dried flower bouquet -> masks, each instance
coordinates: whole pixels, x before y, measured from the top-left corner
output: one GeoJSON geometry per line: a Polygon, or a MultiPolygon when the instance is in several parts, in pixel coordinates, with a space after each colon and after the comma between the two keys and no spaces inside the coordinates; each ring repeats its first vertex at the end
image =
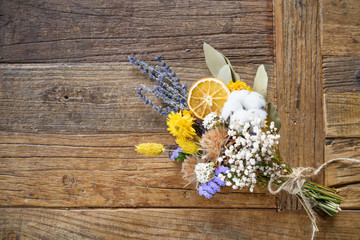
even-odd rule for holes
{"type": "MultiPolygon", "coordinates": [[[[207,198],[211,198],[225,186],[235,189],[248,189],[251,193],[257,185],[267,189],[273,194],[284,190],[296,196],[303,205],[312,222],[314,232],[317,231],[316,218],[313,210],[319,211],[331,216],[341,210],[339,206],[344,198],[337,194],[337,190],[311,182],[305,179],[318,173],[326,164],[317,169],[309,168],[291,168],[280,156],[279,143],[281,123],[273,103],[266,103],[268,78],[263,64],[259,67],[252,87],[241,81],[239,75],[235,72],[228,59],[208,44],[204,43],[204,52],[207,65],[213,77],[201,79],[193,84],[188,91],[186,84],[182,84],[174,71],[162,60],[161,56],[156,58],[159,63],[155,65],[149,65],[130,56],[129,61],[155,82],[155,87],[151,89],[144,86],[137,89],[138,94],[145,104],[149,105],[161,115],[167,116],[167,122],[169,133],[176,137],[177,149],[171,153],[171,159],[182,162],[182,172],[187,184],[194,184],[199,194],[207,198]],[[148,93],[162,100],[163,105],[155,105],[149,98],[148,93]]],[[[138,153],[157,156],[166,150],[163,145],[155,143],[146,143],[135,146],[138,153]]]]}

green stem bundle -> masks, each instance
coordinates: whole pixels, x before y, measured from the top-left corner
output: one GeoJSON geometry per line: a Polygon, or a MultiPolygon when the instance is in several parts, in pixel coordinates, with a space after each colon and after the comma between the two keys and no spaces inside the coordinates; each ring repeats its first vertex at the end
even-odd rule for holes
{"type": "Polygon", "coordinates": [[[340,205],[344,199],[343,197],[337,194],[338,190],[308,181],[306,181],[306,182],[302,188],[302,192],[304,196],[308,198],[313,208],[316,208],[320,210],[330,216],[332,216],[340,211],[340,205]]]}

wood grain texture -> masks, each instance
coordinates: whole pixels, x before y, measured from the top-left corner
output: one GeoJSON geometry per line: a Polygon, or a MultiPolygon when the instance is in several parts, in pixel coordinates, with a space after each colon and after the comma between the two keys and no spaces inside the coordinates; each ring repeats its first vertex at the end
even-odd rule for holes
{"type": "Polygon", "coordinates": [[[193,0],[179,1],[160,1],[156,0],[140,1],[95,1],[88,0],[77,2],[62,0],[57,1],[43,0],[18,1],[6,0],[1,2],[0,12],[1,18],[0,62],[16,63],[25,62],[126,62],[128,55],[135,54],[147,60],[151,60],[152,56],[167,53],[168,59],[179,61],[202,62],[202,43],[207,42],[220,50],[234,62],[243,63],[255,63],[260,64],[273,62],[273,28],[272,1],[267,0],[251,1],[221,1],[220,5],[218,1],[193,0]],[[190,52],[184,51],[191,48],[190,52]]]}
{"type": "MultiPolygon", "coordinates": [[[[315,167],[322,164],[324,143],[322,97],[321,64],[319,21],[319,3],[315,0],[297,1],[278,0],[274,1],[276,45],[275,53],[276,57],[275,69],[277,109],[282,123],[280,147],[282,156],[289,165],[293,167],[303,166],[310,167],[315,167]]],[[[295,209],[301,205],[295,201],[289,201],[288,208],[295,209]]],[[[321,183],[322,179],[319,175],[315,180],[321,183]]]]}
{"type": "MultiPolygon", "coordinates": [[[[180,164],[169,161],[166,155],[159,157],[145,157],[133,152],[133,145],[142,142],[159,142],[169,145],[175,142],[165,131],[165,121],[150,110],[135,95],[134,88],[149,81],[125,61],[130,54],[148,61],[162,53],[185,83],[189,83],[208,75],[201,48],[203,41],[208,42],[228,56],[242,78],[251,83],[259,64],[264,63],[270,76],[270,100],[277,104],[283,124],[281,146],[283,156],[291,166],[318,166],[324,161],[324,118],[326,122],[327,137],[325,153],[325,160],[338,156],[359,157],[359,142],[357,138],[340,138],[357,136],[356,112],[357,95],[339,93],[358,92],[359,23],[357,1],[274,0],[247,1],[89,1],[75,2],[62,0],[54,1],[35,1],[5,0],[0,2],[0,176],[0,239],[113,239],[126,238],[149,239],[310,239],[311,225],[304,211],[291,211],[275,212],[275,197],[265,193],[248,193],[225,190],[210,200],[200,197],[192,187],[185,187],[180,172],[180,164]],[[320,76],[324,77],[326,117],[323,117],[323,86],[320,76]],[[64,207],[77,208],[108,207],[113,209],[51,209],[64,207]],[[276,44],[274,69],[274,38],[276,44]]],[[[356,171],[359,167],[340,164],[329,167],[325,172],[326,183],[338,187],[346,199],[341,207],[345,209],[360,209],[360,185],[356,171]]],[[[360,211],[344,211],[334,217],[321,220],[317,239],[360,239],[360,211]]],[[[287,209],[298,209],[300,204],[289,199],[287,209]]]]}
{"type": "MultiPolygon", "coordinates": [[[[26,64],[12,65],[4,64],[0,65],[0,130],[25,131],[63,131],[82,132],[86,131],[99,132],[142,131],[162,131],[166,129],[166,118],[159,115],[148,106],[145,106],[136,93],[135,89],[143,84],[151,88],[153,83],[137,69],[129,64],[26,64]]],[[[204,62],[197,64],[192,64],[181,62],[171,64],[183,82],[190,85],[197,80],[210,75],[204,62]]],[[[235,67],[240,76],[248,83],[252,85],[258,64],[240,64],[235,67]]],[[[275,85],[272,76],[272,65],[265,65],[270,77],[269,90],[269,98],[273,99],[275,85]]]]}
{"type": "Polygon", "coordinates": [[[330,56],[332,57],[323,57],[323,69],[324,93],[349,93],[355,92],[360,93],[360,57],[340,57],[336,56],[336,57],[330,56]]]}
{"type": "MultiPolygon", "coordinates": [[[[342,161],[333,163],[326,168],[325,173],[325,184],[328,186],[334,186],[339,190],[341,195],[345,197],[345,199],[341,206],[342,208],[346,209],[360,209],[360,167],[360,163],[351,163],[342,161]]],[[[325,152],[325,160],[328,161],[332,159],[339,158],[349,158],[360,159],[360,138],[344,138],[346,139],[338,138],[334,139],[327,139],[326,143],[325,152]]]]}
{"type": "MultiPolygon", "coordinates": [[[[336,158],[353,158],[360,159],[360,143],[358,138],[348,138],[350,137],[360,137],[360,62],[359,58],[360,42],[360,30],[359,26],[360,2],[355,0],[339,1],[321,1],[322,25],[323,32],[322,39],[323,69],[324,92],[325,124],[326,137],[325,160],[327,161],[336,158]]],[[[359,174],[360,164],[342,162],[338,162],[330,165],[325,172],[325,181],[326,185],[338,187],[337,188],[345,199],[341,206],[343,208],[360,208],[360,176],[359,174]]]]}
{"type": "Polygon", "coordinates": [[[164,144],[174,144],[174,139],[167,133],[90,134],[75,135],[58,133],[51,134],[40,133],[12,133],[0,132],[0,206],[28,206],[51,207],[158,207],[237,208],[275,208],[275,196],[263,193],[253,194],[239,191],[233,192],[229,189],[225,189],[210,200],[206,200],[203,196],[199,196],[194,186],[183,187],[188,183],[182,179],[181,171],[181,164],[171,161],[166,154],[158,157],[147,157],[135,152],[133,145],[143,142],[158,142],[164,144]]]}
{"type": "Polygon", "coordinates": [[[360,1],[356,0],[321,0],[322,28],[323,32],[322,37],[322,54],[325,56],[360,56],[360,17],[359,19],[360,11],[360,1]]]}
{"type": "MultiPolygon", "coordinates": [[[[339,194],[345,198],[345,200],[340,204],[341,209],[360,209],[360,184],[359,182],[355,184],[352,184],[345,185],[336,188],[339,190],[339,194]]],[[[350,166],[355,168],[359,169],[359,166],[350,166]]]]}
{"type": "MultiPolygon", "coordinates": [[[[109,210],[105,209],[85,210],[26,209],[16,208],[1,208],[0,213],[0,238],[5,239],[20,239],[123,239],[127,238],[138,239],[289,239],[309,239],[311,235],[311,226],[305,212],[277,212],[273,210],[250,210],[228,209],[219,210],[203,209],[125,209],[109,210]]],[[[359,239],[360,231],[360,211],[344,211],[334,217],[321,220],[319,224],[320,230],[317,234],[315,239],[329,239],[354,240],[359,239]]]]}
{"type": "Polygon", "coordinates": [[[326,115],[325,113],[326,137],[330,138],[337,137],[360,137],[360,93],[349,93],[345,94],[337,93],[325,94],[325,107],[326,115]]]}

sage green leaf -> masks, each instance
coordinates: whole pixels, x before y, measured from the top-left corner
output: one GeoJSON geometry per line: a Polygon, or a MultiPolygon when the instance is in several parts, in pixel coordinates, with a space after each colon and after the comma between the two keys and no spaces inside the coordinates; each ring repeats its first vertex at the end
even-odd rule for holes
{"type": "Polygon", "coordinates": [[[231,74],[231,80],[234,81],[240,80],[240,79],[239,75],[235,72],[228,58],[227,58],[222,54],[218,51],[205,42],[203,45],[206,63],[210,71],[213,76],[218,78],[219,73],[220,69],[227,65],[229,66],[231,74]]]}
{"type": "Polygon", "coordinates": [[[258,68],[255,78],[253,88],[253,90],[263,95],[266,100],[267,97],[267,91],[268,77],[264,67],[264,65],[260,65],[258,68]]]}
{"type": "Polygon", "coordinates": [[[217,75],[216,74],[216,78],[217,78],[223,81],[226,85],[229,84],[230,81],[232,81],[232,75],[231,70],[229,66],[230,65],[224,65],[219,71],[217,75]]]}
{"type": "Polygon", "coordinates": [[[223,55],[208,44],[204,42],[203,46],[206,63],[211,73],[216,78],[221,68],[225,65],[227,65],[223,55]]]}
{"type": "Polygon", "coordinates": [[[232,81],[235,81],[233,82],[240,80],[240,76],[235,72],[228,58],[223,55],[224,58],[226,62],[229,66],[231,71],[232,77],[232,81]]]}
{"type": "Polygon", "coordinates": [[[267,114],[268,114],[267,119],[268,123],[274,122],[275,124],[276,129],[277,127],[277,133],[280,130],[281,126],[281,122],[279,118],[278,117],[278,113],[275,108],[274,104],[270,103],[268,103],[267,114]]]}

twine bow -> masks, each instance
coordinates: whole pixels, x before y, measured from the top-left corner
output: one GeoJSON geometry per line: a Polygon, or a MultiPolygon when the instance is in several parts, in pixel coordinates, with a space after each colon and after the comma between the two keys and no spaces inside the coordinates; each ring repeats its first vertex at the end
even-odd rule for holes
{"type": "Polygon", "coordinates": [[[306,182],[306,178],[317,175],[321,170],[330,164],[337,161],[346,161],[351,162],[360,163],[360,160],[348,158],[337,158],[329,161],[323,164],[317,169],[311,167],[303,168],[305,167],[300,167],[292,169],[292,173],[288,175],[282,175],[278,176],[288,178],[280,187],[275,190],[272,189],[273,178],[269,180],[268,189],[271,194],[277,194],[283,190],[287,192],[292,195],[296,195],[300,201],[307,213],[309,217],[312,222],[312,226],[313,230],[311,239],[314,240],[315,232],[318,231],[316,215],[312,208],[311,204],[308,198],[303,195],[302,188],[306,182]]]}

